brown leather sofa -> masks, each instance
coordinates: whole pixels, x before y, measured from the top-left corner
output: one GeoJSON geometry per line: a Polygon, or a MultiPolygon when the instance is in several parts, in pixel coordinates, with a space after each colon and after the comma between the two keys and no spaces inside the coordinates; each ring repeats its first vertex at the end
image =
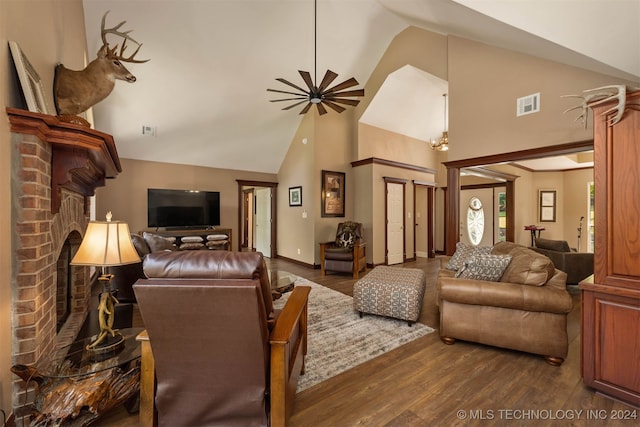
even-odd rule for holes
{"type": "Polygon", "coordinates": [[[569,247],[568,241],[562,240],[554,240],[538,238],[534,241],[536,246],[531,249],[550,258],[556,268],[567,273],[567,284],[577,284],[594,273],[594,254],[585,252],[577,252],[569,247]]]}
{"type": "Polygon", "coordinates": [[[327,271],[331,271],[343,273],[351,273],[353,278],[358,278],[360,272],[366,270],[366,244],[363,239],[363,229],[361,223],[348,221],[339,223],[337,229],[335,241],[320,243],[321,274],[324,276],[327,271]]]}
{"type": "Polygon", "coordinates": [[[299,374],[304,373],[304,357],[306,350],[307,301],[310,288],[301,286],[294,289],[282,311],[278,313],[273,310],[268,274],[262,254],[221,251],[150,252],[144,260],[144,272],[148,278],[137,280],[134,289],[148,337],[140,336],[143,345],[140,416],[141,426],[153,425],[155,403],[158,426],[283,426],[291,412],[299,374]]]}
{"type": "Polygon", "coordinates": [[[492,254],[509,254],[512,259],[498,282],[457,278],[454,271],[441,268],[437,281],[437,300],[440,311],[440,335],[443,342],[451,345],[457,339],[543,355],[548,363],[556,366],[562,364],[568,349],[567,326],[567,315],[572,308],[572,299],[566,289],[566,273],[554,268],[549,259],[525,247],[509,242],[500,242],[491,249],[492,254]]]}

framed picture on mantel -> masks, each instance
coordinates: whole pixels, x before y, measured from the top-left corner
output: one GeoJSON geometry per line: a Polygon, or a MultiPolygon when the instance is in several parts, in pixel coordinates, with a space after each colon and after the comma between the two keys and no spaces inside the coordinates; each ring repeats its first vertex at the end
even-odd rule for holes
{"type": "Polygon", "coordinates": [[[345,173],[339,172],[335,172],[323,170],[322,172],[321,207],[322,205],[321,216],[324,217],[345,217],[345,173]]]}
{"type": "Polygon", "coordinates": [[[13,41],[9,41],[9,45],[12,57],[25,100],[29,111],[45,114],[55,114],[49,107],[44,94],[43,85],[39,75],[19,46],[17,42],[13,41]]]}

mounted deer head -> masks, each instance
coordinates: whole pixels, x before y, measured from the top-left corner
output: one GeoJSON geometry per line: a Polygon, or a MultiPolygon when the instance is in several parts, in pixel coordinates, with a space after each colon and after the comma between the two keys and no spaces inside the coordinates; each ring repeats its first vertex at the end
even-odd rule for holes
{"type": "Polygon", "coordinates": [[[115,80],[122,80],[132,83],[136,81],[136,77],[128,71],[122,62],[137,63],[143,63],[150,60],[136,60],[135,56],[143,45],[132,38],[129,34],[132,30],[126,31],[119,30],[127,21],[122,22],[110,29],[105,29],[105,22],[108,11],[103,16],[101,26],[101,35],[103,43],[97,54],[97,58],[88,64],[86,68],[80,71],[69,70],[61,64],[57,65],[55,72],[54,85],[54,100],[58,115],[75,115],[81,113],[107,97],[114,88],[115,80]],[[113,34],[123,39],[121,47],[117,53],[118,45],[110,49],[106,34],[113,34]],[[127,39],[139,46],[128,58],[124,56],[127,39]]]}

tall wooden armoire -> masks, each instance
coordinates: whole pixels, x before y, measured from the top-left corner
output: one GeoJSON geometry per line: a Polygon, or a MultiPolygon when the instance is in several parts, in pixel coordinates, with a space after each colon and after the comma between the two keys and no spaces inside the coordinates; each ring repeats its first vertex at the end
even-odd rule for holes
{"type": "Polygon", "coordinates": [[[616,103],[607,103],[593,108],[594,128],[595,233],[594,275],[581,283],[582,297],[582,373],[585,384],[610,396],[640,407],[640,92],[635,92],[627,95],[625,112],[621,121],[614,125],[607,124],[616,113],[602,114],[616,103]]]}

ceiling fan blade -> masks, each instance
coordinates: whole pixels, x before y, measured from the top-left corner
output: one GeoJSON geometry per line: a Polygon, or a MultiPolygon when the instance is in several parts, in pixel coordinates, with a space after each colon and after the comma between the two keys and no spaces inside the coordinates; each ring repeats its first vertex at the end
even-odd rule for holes
{"type": "Polygon", "coordinates": [[[295,88],[305,93],[307,93],[308,92],[304,89],[282,78],[277,78],[276,80],[281,82],[285,84],[295,88]]]}
{"type": "Polygon", "coordinates": [[[312,104],[311,102],[308,102],[306,106],[301,110],[299,114],[302,115],[306,114],[310,108],[311,108],[312,104]]]}
{"type": "Polygon", "coordinates": [[[326,99],[322,101],[329,107],[338,113],[344,112],[345,108],[340,106],[329,100],[326,99]]]}
{"type": "Polygon", "coordinates": [[[347,99],[337,98],[332,98],[329,100],[335,103],[338,103],[351,106],[356,106],[359,104],[360,100],[347,99]]]}
{"type": "Polygon", "coordinates": [[[349,97],[360,96],[364,96],[364,89],[358,89],[356,90],[346,91],[340,92],[336,92],[325,95],[326,98],[330,98],[331,99],[337,97],[349,97]]]}
{"type": "Polygon", "coordinates": [[[321,94],[333,81],[339,75],[334,72],[330,70],[327,70],[323,79],[318,88],[318,90],[321,94]]]}
{"type": "Polygon", "coordinates": [[[322,102],[316,104],[317,109],[320,115],[323,115],[327,113],[327,111],[325,107],[324,107],[322,102]]]}
{"type": "Polygon", "coordinates": [[[356,79],[352,77],[352,78],[349,79],[327,90],[327,92],[335,92],[355,86],[359,84],[356,79]]]}
{"type": "Polygon", "coordinates": [[[309,89],[309,91],[314,92],[314,85],[309,72],[299,70],[299,72],[301,76],[307,85],[309,89]]]}
{"type": "Polygon", "coordinates": [[[288,110],[293,108],[305,102],[309,102],[306,100],[302,100],[302,101],[295,103],[282,109],[283,110],[288,110]]]}
{"type": "Polygon", "coordinates": [[[308,98],[306,97],[297,97],[295,98],[289,98],[279,99],[269,100],[269,102],[292,101],[299,101],[303,102],[308,100],[308,98]]]}
{"type": "Polygon", "coordinates": [[[292,95],[308,97],[308,95],[307,93],[303,91],[303,93],[298,93],[287,91],[278,90],[274,89],[267,89],[267,91],[272,92],[287,94],[291,94],[292,95]]]}

